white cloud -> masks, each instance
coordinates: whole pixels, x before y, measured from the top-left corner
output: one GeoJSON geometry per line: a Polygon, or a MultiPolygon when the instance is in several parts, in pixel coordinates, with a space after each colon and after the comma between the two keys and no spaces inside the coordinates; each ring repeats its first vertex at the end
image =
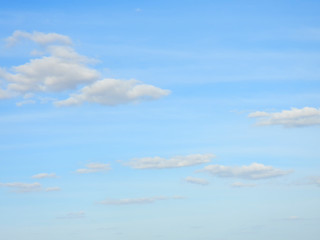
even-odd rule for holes
{"type": "Polygon", "coordinates": [[[90,163],[86,165],[86,168],[82,169],[77,169],[76,172],[80,174],[90,173],[101,172],[105,172],[110,170],[111,169],[110,164],[98,163],[90,163]]]}
{"type": "Polygon", "coordinates": [[[124,199],[109,199],[99,202],[100,204],[107,205],[121,205],[140,204],[146,204],[153,203],[157,201],[163,200],[178,199],[183,199],[183,197],[179,196],[171,197],[167,197],[157,196],[159,197],[142,198],[124,199]]]}
{"type": "Polygon", "coordinates": [[[256,163],[252,163],[251,165],[245,166],[232,166],[214,165],[210,165],[206,166],[203,170],[199,170],[202,171],[207,172],[215,176],[220,177],[227,177],[225,178],[232,177],[236,178],[253,179],[261,179],[277,177],[286,175],[292,172],[292,170],[283,170],[277,169],[271,166],[266,166],[262,164],[256,163]]]}
{"type": "Polygon", "coordinates": [[[8,90],[22,94],[26,93],[47,92],[57,92],[74,89],[81,84],[91,83],[99,78],[100,74],[95,70],[86,66],[85,57],[77,54],[73,49],[63,46],[51,48],[51,56],[45,56],[35,59],[31,59],[28,63],[18,66],[12,67],[13,73],[7,72],[3,73],[3,77],[8,83],[8,90]]]}
{"type": "Polygon", "coordinates": [[[151,85],[143,84],[136,80],[127,80],[127,81],[115,79],[104,79],[94,82],[93,84],[86,86],[80,90],[80,93],[76,94],[72,94],[68,99],[60,101],[54,102],[58,106],[64,106],[79,105],[85,102],[95,103],[112,106],[132,102],[138,102],[142,100],[151,100],[160,98],[169,94],[170,92],[169,90],[165,90],[151,85]]]}
{"type": "Polygon", "coordinates": [[[167,159],[159,157],[154,157],[136,158],[125,164],[126,165],[136,169],[144,169],[153,168],[157,169],[166,168],[174,168],[190,166],[210,162],[213,157],[214,159],[214,155],[210,154],[192,154],[194,155],[180,156],[176,156],[169,159],[167,159]]]}
{"type": "Polygon", "coordinates": [[[239,182],[235,182],[230,186],[237,188],[241,188],[252,187],[256,187],[256,184],[252,184],[239,182]]]}
{"type": "MultiPolygon", "coordinates": [[[[97,61],[88,58],[79,54],[70,46],[72,42],[70,38],[66,36],[54,33],[45,33],[35,32],[31,33],[20,31],[15,31],[12,36],[7,39],[8,45],[14,45],[22,39],[27,39],[41,45],[42,49],[32,51],[32,54],[40,55],[40,57],[32,59],[27,63],[17,66],[13,66],[10,70],[0,69],[0,77],[5,83],[1,84],[0,93],[0,99],[33,94],[36,93],[57,93],[61,92],[69,94],[69,98],[53,102],[58,106],[62,106],[79,105],[86,102],[95,103],[105,105],[114,105],[123,104],[131,102],[139,102],[143,100],[153,100],[168,95],[170,91],[159,88],[152,85],[144,84],[136,80],[101,79],[101,74],[95,69],[88,65],[97,61]],[[82,87],[78,92],[69,92],[79,88],[82,87]]],[[[31,99],[17,103],[17,107],[27,103],[35,103],[31,99]]]]}
{"type": "Polygon", "coordinates": [[[73,43],[71,40],[68,36],[62,35],[55,33],[45,33],[33,31],[35,32],[31,33],[21,31],[18,30],[14,32],[12,36],[11,36],[6,39],[8,46],[12,46],[24,39],[27,39],[39,44],[44,45],[56,43],[69,45],[73,43]]]}
{"type": "Polygon", "coordinates": [[[7,187],[13,189],[14,192],[24,193],[31,192],[37,192],[42,191],[42,186],[41,184],[36,182],[37,183],[28,183],[14,182],[12,183],[0,183],[0,187],[7,187]]]}
{"type": "Polygon", "coordinates": [[[295,108],[291,108],[291,110],[284,110],[280,112],[271,113],[263,112],[257,111],[259,112],[254,112],[248,115],[249,117],[254,118],[258,118],[258,122],[257,124],[262,126],[269,125],[281,125],[287,127],[298,127],[307,126],[320,125],[320,108],[305,107],[301,109],[295,108]]]}
{"type": "Polygon", "coordinates": [[[207,180],[199,178],[190,177],[186,177],[185,180],[187,182],[200,185],[208,185],[209,183],[207,180]]]}
{"type": "Polygon", "coordinates": [[[36,179],[51,178],[55,178],[57,177],[55,173],[38,173],[40,174],[33,175],[32,178],[36,179]]]}

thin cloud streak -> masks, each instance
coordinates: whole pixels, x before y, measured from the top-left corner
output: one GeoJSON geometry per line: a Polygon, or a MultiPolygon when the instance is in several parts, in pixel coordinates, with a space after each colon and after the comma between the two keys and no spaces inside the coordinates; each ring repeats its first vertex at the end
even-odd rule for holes
{"type": "Polygon", "coordinates": [[[153,157],[137,158],[133,159],[129,162],[125,163],[126,166],[129,166],[135,169],[157,169],[172,168],[176,168],[196,165],[210,162],[212,158],[216,157],[212,154],[192,154],[194,155],[178,156],[177,156],[167,159],[159,157],[153,157]]]}
{"type": "Polygon", "coordinates": [[[204,169],[198,171],[210,173],[212,175],[217,177],[228,178],[239,178],[255,180],[260,179],[264,179],[278,177],[287,175],[293,172],[292,170],[283,170],[257,163],[252,163],[251,165],[245,166],[233,166],[213,165],[209,165],[204,168],[204,169]]]}

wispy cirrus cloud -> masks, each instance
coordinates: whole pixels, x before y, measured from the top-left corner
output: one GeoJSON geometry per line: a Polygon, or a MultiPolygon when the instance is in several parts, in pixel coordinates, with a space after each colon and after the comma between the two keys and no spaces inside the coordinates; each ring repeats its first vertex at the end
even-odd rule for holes
{"type": "Polygon", "coordinates": [[[200,185],[207,185],[210,183],[206,180],[201,178],[190,177],[186,177],[184,180],[189,183],[200,185]]]}
{"type": "Polygon", "coordinates": [[[99,202],[99,204],[106,205],[123,205],[140,204],[148,204],[153,203],[157,201],[175,199],[184,199],[184,197],[178,196],[171,197],[155,196],[157,197],[141,198],[136,198],[118,199],[107,199],[103,201],[99,202]]]}
{"type": "Polygon", "coordinates": [[[61,219],[81,219],[86,217],[86,215],[84,211],[81,211],[77,212],[70,212],[56,218],[61,219]]]}
{"type": "Polygon", "coordinates": [[[291,110],[284,110],[280,112],[270,113],[259,111],[251,113],[248,116],[251,118],[257,118],[258,120],[257,125],[263,126],[270,125],[281,125],[285,127],[298,127],[309,126],[320,125],[320,108],[306,107],[300,109],[296,108],[291,108],[291,110]]]}
{"type": "Polygon", "coordinates": [[[256,187],[256,184],[245,183],[239,182],[235,182],[231,184],[232,187],[237,188],[245,188],[256,187]]]}
{"type": "Polygon", "coordinates": [[[191,154],[193,155],[180,156],[176,156],[168,159],[159,157],[153,157],[137,158],[133,159],[129,162],[125,163],[126,166],[129,166],[136,169],[153,169],[172,168],[176,168],[196,165],[210,162],[212,158],[216,157],[212,154],[191,154]]]}
{"type": "Polygon", "coordinates": [[[102,172],[106,172],[110,170],[111,170],[110,164],[100,163],[90,163],[85,166],[87,167],[82,169],[78,169],[77,168],[76,173],[82,174],[91,173],[102,172]]]}
{"type": "Polygon", "coordinates": [[[294,171],[290,170],[283,170],[257,163],[252,163],[251,165],[245,166],[233,166],[213,165],[209,165],[198,171],[200,171],[209,173],[212,175],[217,177],[230,178],[238,178],[249,179],[253,180],[271,178],[283,176],[287,175],[294,171]]]}
{"type": "MultiPolygon", "coordinates": [[[[7,40],[8,46],[13,46],[24,40],[28,40],[33,42],[40,46],[41,50],[32,51],[32,55],[37,55],[40,57],[31,59],[27,63],[17,66],[13,66],[8,70],[0,67],[0,77],[3,81],[0,90],[0,99],[12,98],[41,93],[68,93],[69,97],[65,99],[53,101],[56,106],[65,106],[80,105],[87,102],[92,103],[111,106],[129,103],[136,103],[141,101],[158,99],[169,94],[170,91],[134,80],[107,79],[103,79],[100,72],[93,68],[91,65],[97,61],[77,53],[72,46],[72,40],[67,36],[55,33],[30,32],[16,31],[7,40]],[[73,92],[80,87],[82,89],[73,92]]],[[[34,103],[34,99],[17,102],[17,106],[21,106],[27,103],[34,103]]]]}
{"type": "Polygon", "coordinates": [[[58,191],[62,190],[58,187],[53,187],[43,188],[43,187],[39,182],[31,183],[13,182],[11,183],[0,183],[0,187],[6,187],[10,189],[12,189],[13,192],[22,193],[41,192],[46,192],[58,191]]]}

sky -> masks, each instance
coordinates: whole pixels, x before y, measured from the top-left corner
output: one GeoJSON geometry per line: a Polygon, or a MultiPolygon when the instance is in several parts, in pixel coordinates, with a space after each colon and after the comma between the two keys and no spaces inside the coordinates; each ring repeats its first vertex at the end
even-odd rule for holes
{"type": "Polygon", "coordinates": [[[183,240],[318,240],[320,219],[320,127],[320,1],[273,1],[190,1],[111,1],[38,1],[1,1],[0,14],[0,240],[88,240],[143,240],[148,239],[183,240]]]}

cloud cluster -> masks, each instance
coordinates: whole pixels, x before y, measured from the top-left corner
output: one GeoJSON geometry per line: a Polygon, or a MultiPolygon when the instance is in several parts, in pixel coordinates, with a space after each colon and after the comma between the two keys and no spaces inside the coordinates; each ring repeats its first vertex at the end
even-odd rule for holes
{"type": "Polygon", "coordinates": [[[257,124],[262,126],[269,125],[281,125],[285,127],[300,127],[307,126],[320,125],[320,108],[305,107],[301,109],[295,108],[290,109],[292,110],[284,110],[280,112],[271,113],[263,112],[259,111],[251,113],[248,116],[251,118],[258,118],[258,122],[257,124]]]}
{"type": "Polygon", "coordinates": [[[111,169],[110,164],[98,163],[90,163],[85,166],[87,167],[82,169],[78,169],[77,168],[76,173],[82,174],[91,173],[102,172],[106,172],[110,170],[111,169]]]}
{"type": "Polygon", "coordinates": [[[226,178],[234,178],[253,179],[251,180],[259,179],[263,179],[283,176],[288,174],[292,172],[292,170],[283,170],[275,168],[271,166],[266,166],[262,164],[256,163],[252,163],[251,165],[245,166],[232,166],[214,165],[210,165],[206,166],[203,170],[199,170],[202,171],[207,172],[213,175],[214,176],[226,178]]]}
{"type": "Polygon", "coordinates": [[[33,183],[25,183],[17,182],[13,182],[11,183],[0,183],[0,187],[6,187],[12,189],[13,189],[14,192],[20,193],[39,192],[46,191],[44,192],[59,191],[60,189],[59,187],[55,187],[43,188],[41,184],[37,182],[33,183]]]}
{"type": "MultiPolygon", "coordinates": [[[[47,33],[35,32],[31,33],[19,31],[15,31],[11,37],[7,38],[7,42],[9,46],[13,46],[24,39],[31,41],[41,46],[42,50],[33,52],[41,57],[35,58],[24,64],[17,66],[13,66],[10,71],[0,68],[0,79],[4,83],[0,87],[0,99],[23,96],[40,93],[67,93],[71,92],[67,99],[55,101],[55,105],[60,106],[64,106],[79,105],[86,102],[107,105],[115,105],[133,102],[138,102],[142,100],[152,100],[168,95],[170,91],[166,90],[134,80],[130,80],[126,81],[117,79],[101,79],[101,74],[89,65],[95,61],[79,54],[71,47],[72,43],[71,39],[66,36],[54,33],[47,33]]],[[[20,105],[33,102],[29,100],[20,105]]]]}
{"type": "Polygon", "coordinates": [[[146,204],[153,203],[157,201],[163,200],[178,199],[183,199],[183,197],[179,196],[169,197],[157,196],[159,197],[142,198],[124,199],[109,199],[99,202],[100,204],[107,205],[122,205],[139,204],[146,204]]]}
{"type": "Polygon", "coordinates": [[[210,154],[192,154],[194,155],[180,156],[176,156],[169,159],[167,159],[159,157],[154,157],[136,158],[125,164],[126,165],[136,169],[147,169],[151,168],[155,169],[170,168],[176,168],[190,166],[210,162],[214,155],[210,154]]]}
{"type": "Polygon", "coordinates": [[[209,183],[207,180],[199,178],[190,177],[186,177],[185,180],[186,182],[194,184],[203,185],[208,185],[209,183]]]}

